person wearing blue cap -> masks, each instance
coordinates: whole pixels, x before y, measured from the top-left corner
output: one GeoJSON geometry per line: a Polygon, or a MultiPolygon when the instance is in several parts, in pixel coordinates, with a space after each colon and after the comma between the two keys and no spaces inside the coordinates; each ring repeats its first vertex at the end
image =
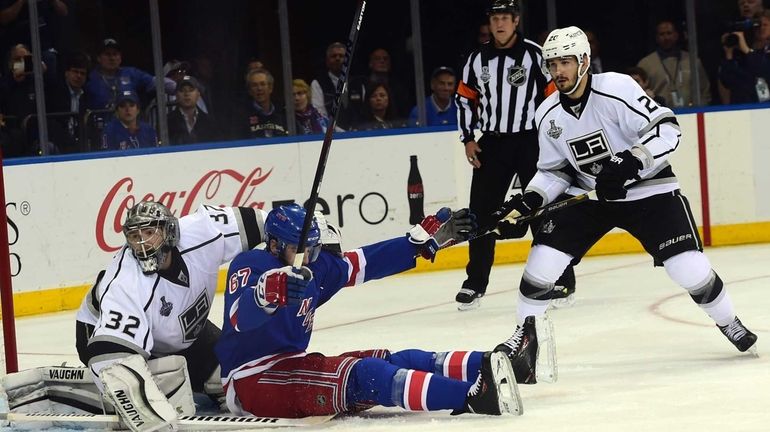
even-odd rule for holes
{"type": "Polygon", "coordinates": [[[116,98],[115,115],[106,125],[103,133],[101,150],[123,150],[137,148],[157,147],[158,143],[157,135],[153,127],[147,123],[139,120],[139,99],[135,92],[129,90],[125,90],[118,94],[116,98]]]}

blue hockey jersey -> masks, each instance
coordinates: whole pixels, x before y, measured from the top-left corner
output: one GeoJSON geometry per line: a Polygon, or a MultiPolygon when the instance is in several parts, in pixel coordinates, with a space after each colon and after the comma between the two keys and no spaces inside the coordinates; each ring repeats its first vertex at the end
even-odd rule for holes
{"type": "Polygon", "coordinates": [[[256,284],[261,274],[269,270],[286,266],[266,250],[253,250],[241,253],[231,262],[228,272],[225,302],[223,330],[215,350],[220,363],[224,385],[233,379],[258,373],[277,361],[288,356],[301,355],[308,347],[313,327],[313,320],[316,309],[332,298],[341,288],[399,273],[414,267],[418,248],[404,237],[378,242],[346,253],[341,257],[323,250],[315,262],[308,265],[313,273],[313,278],[307,287],[303,301],[299,305],[280,307],[271,316],[257,305],[254,293],[256,284]]]}

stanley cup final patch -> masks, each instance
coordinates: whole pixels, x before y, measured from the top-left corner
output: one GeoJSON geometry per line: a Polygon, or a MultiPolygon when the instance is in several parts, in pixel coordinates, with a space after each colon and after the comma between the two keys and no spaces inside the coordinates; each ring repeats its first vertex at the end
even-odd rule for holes
{"type": "Polygon", "coordinates": [[[526,69],[522,66],[511,66],[507,69],[508,71],[507,78],[507,82],[511,85],[516,87],[520,87],[526,83],[527,79],[526,69]]]}
{"type": "Polygon", "coordinates": [[[548,130],[547,129],[547,134],[550,138],[554,139],[558,139],[562,133],[562,128],[558,126],[555,125],[555,120],[550,120],[550,126],[548,130]]]}
{"type": "Polygon", "coordinates": [[[482,66],[481,70],[482,72],[479,78],[482,82],[486,84],[490,81],[491,75],[489,71],[489,67],[487,66],[482,66]]]}

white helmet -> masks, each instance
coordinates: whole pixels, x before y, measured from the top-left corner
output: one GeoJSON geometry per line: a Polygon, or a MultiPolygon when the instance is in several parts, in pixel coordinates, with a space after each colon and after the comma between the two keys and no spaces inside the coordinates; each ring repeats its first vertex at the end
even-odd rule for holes
{"type": "MultiPolygon", "coordinates": [[[[553,30],[548,36],[542,48],[544,72],[548,73],[547,61],[550,59],[556,59],[564,57],[575,56],[579,64],[585,55],[590,66],[591,49],[586,35],[581,29],[575,26],[562,28],[553,30]]],[[[570,94],[576,90],[580,82],[588,71],[589,67],[587,64],[585,70],[581,71],[579,66],[578,73],[578,79],[573,89],[564,94],[570,94]]]]}

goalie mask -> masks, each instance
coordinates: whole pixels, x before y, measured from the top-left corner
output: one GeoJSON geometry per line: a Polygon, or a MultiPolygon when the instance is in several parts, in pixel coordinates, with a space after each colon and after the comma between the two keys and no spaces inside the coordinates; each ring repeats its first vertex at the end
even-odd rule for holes
{"type": "Polygon", "coordinates": [[[569,91],[563,93],[567,95],[571,94],[578,88],[581,81],[587,73],[590,67],[591,48],[586,35],[580,28],[573,26],[553,30],[548,36],[542,48],[543,60],[542,68],[544,74],[549,75],[548,60],[553,60],[561,58],[574,56],[577,60],[578,64],[578,74],[576,82],[573,88],[569,91]]]}
{"type": "Polygon", "coordinates": [[[180,236],[178,219],[174,216],[167,207],[160,203],[148,201],[141,201],[129,210],[123,225],[123,232],[128,245],[139,264],[144,274],[150,274],[158,271],[159,267],[165,260],[171,249],[177,246],[180,236]]]}
{"type": "MultiPolygon", "coordinates": [[[[293,246],[295,251],[298,246],[306,212],[304,208],[295,203],[293,204],[281,206],[270,211],[265,221],[265,231],[267,235],[268,244],[274,239],[277,244],[277,251],[278,257],[284,259],[287,247],[293,246]]],[[[308,263],[315,261],[318,257],[321,251],[320,232],[315,218],[313,218],[307,237],[306,243],[307,251],[306,257],[309,257],[308,263]]]]}

